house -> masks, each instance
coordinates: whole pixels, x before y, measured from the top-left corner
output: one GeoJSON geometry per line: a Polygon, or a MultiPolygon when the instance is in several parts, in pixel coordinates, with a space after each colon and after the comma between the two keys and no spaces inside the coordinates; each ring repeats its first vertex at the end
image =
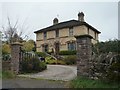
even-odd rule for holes
{"type": "Polygon", "coordinates": [[[87,34],[92,36],[93,37],[92,42],[94,44],[98,42],[98,36],[100,33],[100,31],[99,31],[92,26],[88,24],[88,23],[84,21],[84,14],[83,12],[79,12],[78,15],[78,20],[68,20],[70,21],[60,22],[59,24],[59,20],[56,17],[53,21],[53,25],[50,26],[36,31],[33,33],[36,33],[36,48],[37,52],[49,52],[53,51],[57,53],[57,52],[65,50],[76,50],[76,40],[74,36],[77,35],[82,35],[87,34]]]}

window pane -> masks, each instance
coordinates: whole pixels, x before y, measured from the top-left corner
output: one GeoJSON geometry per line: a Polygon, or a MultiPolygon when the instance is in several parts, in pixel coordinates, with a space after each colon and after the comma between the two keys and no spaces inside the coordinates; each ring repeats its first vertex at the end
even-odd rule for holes
{"type": "Polygon", "coordinates": [[[56,37],[59,37],[59,30],[56,30],[56,37]]]}
{"type": "Polygon", "coordinates": [[[48,38],[47,37],[47,33],[45,31],[44,33],[44,39],[48,38]]]}
{"type": "Polygon", "coordinates": [[[68,43],[68,50],[76,50],[76,46],[75,43],[68,43]]]}
{"type": "Polygon", "coordinates": [[[73,34],[73,27],[71,28],[69,28],[69,36],[72,36],[73,34]]]}

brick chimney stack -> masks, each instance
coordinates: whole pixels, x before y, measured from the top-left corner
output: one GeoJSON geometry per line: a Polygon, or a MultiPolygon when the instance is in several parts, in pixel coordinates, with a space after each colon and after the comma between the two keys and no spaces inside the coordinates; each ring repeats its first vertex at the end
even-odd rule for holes
{"type": "Polygon", "coordinates": [[[53,25],[58,24],[58,19],[56,18],[54,18],[53,23],[53,25]]]}
{"type": "Polygon", "coordinates": [[[79,12],[78,15],[78,20],[82,22],[84,22],[84,13],[83,12],[79,12]]]}

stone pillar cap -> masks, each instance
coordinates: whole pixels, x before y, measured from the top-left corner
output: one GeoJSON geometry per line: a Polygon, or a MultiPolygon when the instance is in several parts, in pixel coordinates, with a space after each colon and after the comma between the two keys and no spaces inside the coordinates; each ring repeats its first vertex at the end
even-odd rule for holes
{"type": "Polygon", "coordinates": [[[21,45],[22,47],[23,44],[19,42],[15,42],[10,45],[21,45]]]}
{"type": "Polygon", "coordinates": [[[84,35],[76,35],[73,37],[78,38],[82,38],[89,37],[90,39],[94,38],[90,35],[86,34],[84,35]]]}

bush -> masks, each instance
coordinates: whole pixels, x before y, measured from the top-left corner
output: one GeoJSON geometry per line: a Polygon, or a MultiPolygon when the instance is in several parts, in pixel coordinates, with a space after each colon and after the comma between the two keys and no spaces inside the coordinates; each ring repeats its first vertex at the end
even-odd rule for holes
{"type": "Polygon", "coordinates": [[[56,60],[51,57],[46,57],[45,60],[46,64],[56,64],[57,63],[56,60]]]}
{"type": "Polygon", "coordinates": [[[39,72],[46,69],[47,67],[45,63],[44,62],[40,62],[40,60],[39,59],[35,57],[35,58],[28,59],[24,60],[21,62],[20,61],[21,65],[20,63],[21,69],[21,71],[19,72],[24,73],[28,73],[35,72],[39,72]]]}
{"type": "Polygon", "coordinates": [[[45,60],[47,64],[54,64],[65,65],[65,62],[62,60],[56,60],[51,57],[46,57],[46,59],[45,60]]]}
{"type": "Polygon", "coordinates": [[[113,82],[119,82],[120,84],[120,63],[113,63],[110,67],[108,72],[107,73],[107,79],[110,83],[110,81],[113,82]]]}
{"type": "Polygon", "coordinates": [[[100,42],[94,45],[93,47],[93,51],[98,54],[98,53],[102,53],[115,52],[120,53],[120,48],[119,50],[120,44],[120,40],[116,40],[118,39],[114,40],[111,40],[103,42],[100,42]]]}
{"type": "Polygon", "coordinates": [[[44,62],[43,62],[39,63],[40,72],[41,71],[42,71],[46,69],[47,67],[46,63],[44,62]]]}
{"type": "Polygon", "coordinates": [[[61,51],[60,50],[59,55],[75,55],[76,53],[76,51],[75,50],[71,51],[65,50],[67,51],[61,51]]]}
{"type": "Polygon", "coordinates": [[[65,65],[66,63],[62,60],[57,60],[57,64],[61,65],[65,65]]]}
{"type": "Polygon", "coordinates": [[[36,52],[36,54],[40,57],[46,57],[47,55],[43,52],[36,52]]]}
{"type": "Polygon", "coordinates": [[[66,56],[64,59],[65,64],[69,65],[76,64],[77,57],[72,55],[73,56],[66,56]]]}

